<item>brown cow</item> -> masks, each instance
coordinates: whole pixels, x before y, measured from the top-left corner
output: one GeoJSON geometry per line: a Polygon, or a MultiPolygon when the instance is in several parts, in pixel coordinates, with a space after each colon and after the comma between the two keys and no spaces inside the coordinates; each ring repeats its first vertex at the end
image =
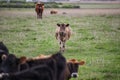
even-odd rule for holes
{"type": "Polygon", "coordinates": [[[65,75],[66,80],[69,80],[71,78],[77,78],[78,76],[78,70],[80,65],[84,65],[86,63],[83,61],[79,61],[75,59],[71,59],[67,61],[67,65],[65,73],[64,77],[65,75]]]}
{"type": "Polygon", "coordinates": [[[52,10],[51,9],[50,14],[57,14],[57,11],[56,10],[52,10]]]}
{"type": "Polygon", "coordinates": [[[64,52],[65,48],[65,43],[68,39],[69,41],[69,39],[71,35],[71,29],[69,25],[70,24],[57,24],[57,27],[55,35],[56,39],[59,41],[60,47],[60,52],[64,52]]]}
{"type": "Polygon", "coordinates": [[[35,9],[35,10],[37,14],[37,18],[41,18],[42,20],[42,16],[44,8],[44,4],[39,2],[37,4],[36,2],[35,9]]]}

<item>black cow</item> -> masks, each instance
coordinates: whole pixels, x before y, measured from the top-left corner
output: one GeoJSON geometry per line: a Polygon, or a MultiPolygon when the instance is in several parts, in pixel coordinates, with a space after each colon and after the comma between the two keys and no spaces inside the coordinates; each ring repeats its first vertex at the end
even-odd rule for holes
{"type": "Polygon", "coordinates": [[[50,66],[48,66],[44,64],[45,65],[40,65],[24,70],[19,72],[13,73],[4,73],[0,74],[0,80],[56,80],[53,75],[53,71],[48,67],[50,66]]]}
{"type": "MultiPolygon", "coordinates": [[[[0,42],[0,66],[1,68],[2,58],[3,55],[8,55],[9,53],[9,51],[5,44],[2,42],[0,42]]],[[[0,68],[0,74],[2,72],[0,68]]]]}
{"type": "Polygon", "coordinates": [[[1,68],[2,72],[7,73],[11,73],[19,71],[18,70],[18,66],[20,63],[20,59],[18,58],[13,54],[10,54],[6,56],[4,54],[2,57],[2,61],[1,68]]]}
{"type": "Polygon", "coordinates": [[[64,74],[66,66],[66,60],[59,51],[57,54],[54,54],[47,58],[38,59],[34,60],[28,60],[26,63],[31,67],[36,65],[40,65],[44,64],[48,65],[51,69],[52,70],[54,71],[54,76],[56,79],[57,80],[66,80],[64,78],[64,74]]]}
{"type": "Polygon", "coordinates": [[[7,55],[9,52],[8,48],[6,46],[3,42],[0,42],[0,65],[2,61],[2,59],[1,59],[3,54],[7,55]]]}
{"type": "Polygon", "coordinates": [[[78,73],[79,65],[82,65],[86,62],[82,61],[77,61],[76,59],[72,59],[67,62],[67,63],[65,75],[66,80],[69,80],[71,78],[77,78],[78,77],[78,73]]]}
{"type": "Polygon", "coordinates": [[[27,61],[21,64],[20,61],[21,63],[21,59],[16,57],[15,55],[11,54],[9,54],[6,58],[5,60],[5,58],[3,59],[1,68],[3,72],[8,73],[12,73],[16,72],[20,70],[25,70],[23,69],[29,68],[40,65],[46,64],[48,67],[49,65],[49,67],[53,72],[54,76],[56,80],[66,80],[64,78],[64,74],[66,66],[66,60],[62,55],[62,54],[58,52],[57,54],[53,54],[51,57],[43,59],[38,59],[34,60],[30,59],[32,60],[27,60],[27,61]]]}

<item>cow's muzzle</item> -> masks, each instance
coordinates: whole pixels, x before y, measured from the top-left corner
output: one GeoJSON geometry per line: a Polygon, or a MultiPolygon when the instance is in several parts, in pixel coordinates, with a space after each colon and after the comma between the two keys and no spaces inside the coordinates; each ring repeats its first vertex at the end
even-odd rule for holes
{"type": "Polygon", "coordinates": [[[71,77],[76,78],[78,77],[78,73],[75,72],[71,74],[71,77]]]}
{"type": "Polygon", "coordinates": [[[0,75],[0,79],[1,79],[6,76],[10,76],[9,75],[8,73],[1,73],[0,75]]]}

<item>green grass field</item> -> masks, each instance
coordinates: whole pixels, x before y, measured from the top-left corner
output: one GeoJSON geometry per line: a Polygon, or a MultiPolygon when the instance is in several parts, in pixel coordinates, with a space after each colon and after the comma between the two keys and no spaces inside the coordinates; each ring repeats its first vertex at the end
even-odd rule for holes
{"type": "MultiPolygon", "coordinates": [[[[33,14],[29,14],[27,15],[26,11],[29,11],[29,10],[28,9],[24,10],[18,10],[14,9],[10,10],[4,9],[6,10],[0,10],[0,41],[2,41],[8,46],[10,53],[16,54],[18,57],[22,56],[33,57],[37,56],[41,54],[53,54],[59,51],[59,47],[58,42],[55,38],[55,30],[57,26],[55,25],[58,23],[69,23],[72,29],[72,35],[69,41],[67,41],[66,46],[66,50],[63,55],[68,59],[74,58],[79,60],[83,60],[87,63],[79,68],[79,76],[78,80],[120,80],[120,14],[116,15],[107,15],[85,16],[78,16],[62,15],[56,14],[58,15],[44,15],[42,20],[38,19],[36,19],[36,14],[34,14],[34,11],[30,10],[30,12],[32,12],[33,14]],[[15,15],[14,11],[15,12],[17,13],[15,15]],[[18,15],[17,11],[18,12],[20,13],[18,15]]],[[[70,80],[74,80],[76,79],[72,79],[70,80]]]]}

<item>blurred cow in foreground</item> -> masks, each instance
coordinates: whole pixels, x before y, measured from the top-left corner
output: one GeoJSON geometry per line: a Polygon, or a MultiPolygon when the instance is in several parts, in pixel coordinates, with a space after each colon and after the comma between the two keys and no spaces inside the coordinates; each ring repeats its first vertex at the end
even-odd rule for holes
{"type": "MultiPolygon", "coordinates": [[[[77,78],[78,76],[79,66],[86,64],[85,63],[85,61],[81,61],[83,60],[79,61],[75,59],[69,59],[71,60],[67,60],[66,66],[65,70],[64,75],[65,80],[70,80],[72,78],[77,78]]],[[[33,58],[34,60],[38,59],[42,59],[51,57],[51,55],[41,55],[33,58]]]]}
{"type": "Polygon", "coordinates": [[[57,53],[52,55],[45,58],[44,56],[44,58],[40,57],[42,58],[32,59],[28,59],[25,57],[17,58],[14,54],[10,54],[7,56],[5,57],[4,55],[3,58],[1,67],[2,73],[0,75],[0,80],[2,79],[3,80],[7,77],[7,80],[67,80],[64,78],[64,74],[66,67],[66,60],[64,56],[61,56],[63,55],[59,52],[57,53]]]}
{"type": "Polygon", "coordinates": [[[37,4],[36,2],[35,9],[35,10],[37,14],[37,18],[41,18],[42,20],[42,16],[44,8],[44,4],[39,2],[37,4]]]}
{"type": "Polygon", "coordinates": [[[69,25],[70,24],[57,24],[57,27],[55,35],[56,39],[59,41],[60,47],[60,51],[63,52],[64,52],[65,48],[65,44],[68,39],[69,41],[69,39],[71,35],[71,29],[69,25]]]}
{"type": "MultiPolygon", "coordinates": [[[[4,55],[8,55],[9,53],[9,51],[5,44],[2,42],[0,42],[0,65],[1,67],[2,59],[3,54],[4,55]]],[[[1,69],[0,71],[1,73],[1,69]]]]}
{"type": "Polygon", "coordinates": [[[25,70],[13,73],[1,73],[0,76],[0,80],[57,80],[52,77],[54,77],[52,71],[47,65],[44,64],[42,65],[35,66],[29,69],[25,69],[25,70]]]}
{"type": "Polygon", "coordinates": [[[77,78],[78,76],[79,66],[86,64],[85,63],[85,61],[79,61],[75,59],[71,59],[67,61],[67,66],[65,75],[66,79],[67,80],[68,80],[72,78],[77,78]]]}
{"type": "MultiPolygon", "coordinates": [[[[72,78],[77,78],[78,76],[79,66],[86,64],[84,63],[86,62],[82,60],[80,61],[79,61],[75,59],[69,59],[71,60],[67,60],[66,67],[64,73],[64,79],[66,80],[70,80],[72,78]]],[[[33,58],[33,60],[40,59],[48,58],[52,56],[53,55],[42,55],[44,54],[40,55],[36,57],[33,58]]]]}

